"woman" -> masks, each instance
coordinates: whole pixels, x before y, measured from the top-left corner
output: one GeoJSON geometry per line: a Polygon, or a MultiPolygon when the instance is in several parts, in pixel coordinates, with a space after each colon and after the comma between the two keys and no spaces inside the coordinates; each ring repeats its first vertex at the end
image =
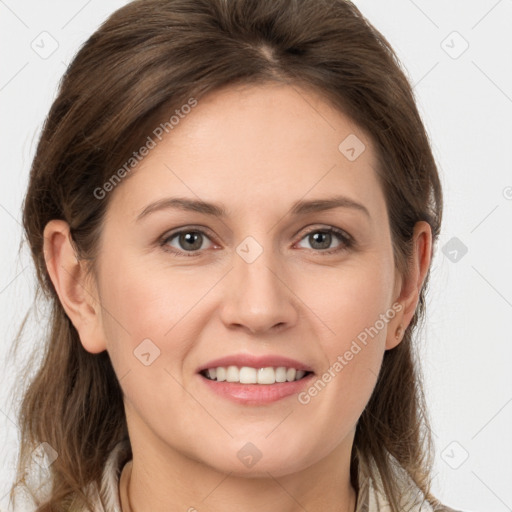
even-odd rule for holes
{"type": "Polygon", "coordinates": [[[24,396],[19,416],[23,431],[18,485],[30,491],[38,510],[155,511],[181,510],[228,511],[233,510],[414,511],[447,510],[430,493],[431,442],[420,380],[414,357],[413,334],[425,311],[425,291],[442,215],[442,193],[434,158],[408,82],[388,42],[350,2],[307,0],[149,0],[133,2],[114,13],[80,50],[65,75],[41,135],[24,204],[24,225],[42,289],[53,306],[46,355],[24,396]],[[42,490],[25,478],[37,465],[45,470],[42,490]]]}

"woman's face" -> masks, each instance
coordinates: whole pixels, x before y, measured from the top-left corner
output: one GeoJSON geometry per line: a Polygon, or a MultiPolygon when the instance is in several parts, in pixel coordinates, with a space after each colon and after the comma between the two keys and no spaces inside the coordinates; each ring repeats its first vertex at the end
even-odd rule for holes
{"type": "MultiPolygon", "coordinates": [[[[204,98],[159,141],[130,174],[111,194],[98,256],[97,296],[102,306],[100,324],[102,335],[122,388],[132,444],[138,443],[146,452],[162,458],[185,457],[225,472],[277,476],[299,471],[332,454],[350,451],[355,426],[374,388],[384,351],[393,345],[399,310],[400,279],[395,270],[385,199],[377,178],[375,149],[365,132],[310,91],[285,85],[269,85],[225,89],[204,98]],[[224,382],[208,380],[199,370],[228,366],[245,367],[241,373],[231,367],[224,382]],[[293,379],[294,369],[312,371],[299,381],[253,384],[230,382],[239,379],[293,379]]],[[[215,370],[222,380],[224,370],[215,370]]]]}

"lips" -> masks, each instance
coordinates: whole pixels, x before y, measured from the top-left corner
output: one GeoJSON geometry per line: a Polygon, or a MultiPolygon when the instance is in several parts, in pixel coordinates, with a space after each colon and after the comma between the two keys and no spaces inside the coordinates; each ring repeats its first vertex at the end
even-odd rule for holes
{"type": "Polygon", "coordinates": [[[303,390],[314,378],[314,373],[311,366],[300,361],[288,357],[277,355],[256,356],[248,354],[236,354],[212,360],[199,367],[197,371],[204,386],[216,395],[227,399],[232,402],[246,406],[263,406],[295,395],[303,390]]]}

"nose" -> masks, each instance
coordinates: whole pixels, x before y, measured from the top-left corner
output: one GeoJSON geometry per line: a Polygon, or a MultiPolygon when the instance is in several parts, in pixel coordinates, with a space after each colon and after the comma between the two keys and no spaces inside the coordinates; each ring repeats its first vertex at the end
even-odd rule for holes
{"type": "Polygon", "coordinates": [[[253,334],[258,334],[288,328],[296,323],[298,316],[298,308],[299,302],[287,283],[287,274],[283,269],[285,268],[272,256],[272,251],[265,249],[255,261],[249,262],[235,253],[233,259],[233,268],[225,283],[226,289],[223,295],[221,311],[221,319],[227,328],[234,328],[243,329],[253,334]]]}

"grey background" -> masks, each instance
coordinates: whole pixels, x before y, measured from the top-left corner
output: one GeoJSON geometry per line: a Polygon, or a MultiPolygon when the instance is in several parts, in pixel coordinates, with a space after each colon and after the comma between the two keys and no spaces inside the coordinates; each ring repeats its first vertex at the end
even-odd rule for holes
{"type": "MultiPolygon", "coordinates": [[[[445,193],[444,226],[433,265],[426,327],[422,333],[422,359],[436,448],[435,492],[446,504],[468,511],[495,512],[512,511],[512,383],[512,338],[509,325],[512,314],[511,240],[512,206],[511,136],[512,132],[512,0],[453,1],[397,0],[384,2],[357,0],[356,5],[391,42],[408,72],[438,162],[445,193]]],[[[17,255],[21,237],[20,210],[31,162],[43,120],[55,96],[58,82],[78,47],[110,13],[127,2],[110,0],[24,1],[0,0],[0,43],[2,50],[0,73],[0,135],[2,153],[0,201],[0,270],[0,510],[7,510],[7,493],[18,447],[18,433],[14,411],[10,404],[10,394],[23,360],[6,360],[7,352],[26,311],[31,307],[34,289],[34,274],[26,247],[17,255]]],[[[22,354],[28,354],[40,341],[44,327],[44,310],[32,314],[22,354]]]]}

